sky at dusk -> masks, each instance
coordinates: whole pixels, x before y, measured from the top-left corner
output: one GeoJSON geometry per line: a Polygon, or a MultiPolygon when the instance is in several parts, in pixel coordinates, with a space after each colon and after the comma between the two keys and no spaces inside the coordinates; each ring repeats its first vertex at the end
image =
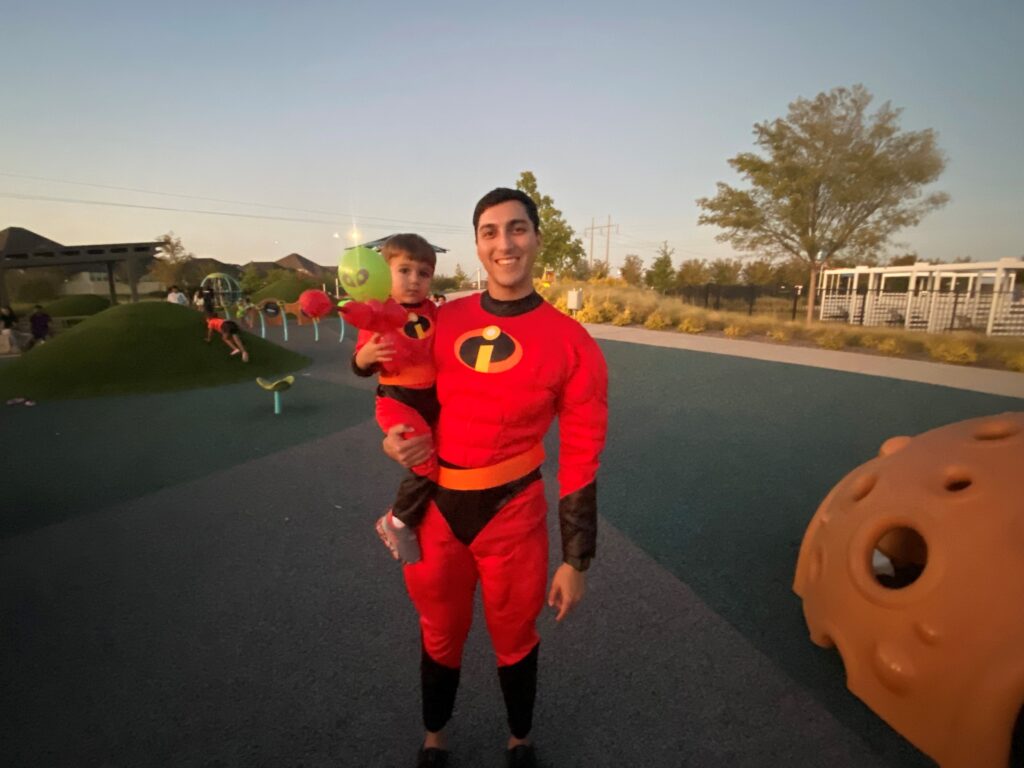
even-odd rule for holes
{"type": "Polygon", "coordinates": [[[859,83],[901,110],[904,130],[934,129],[949,165],[931,191],[948,191],[952,203],[897,236],[896,254],[913,249],[923,258],[991,260],[1024,255],[1024,4],[1019,0],[948,2],[941,0],[719,2],[408,3],[294,2],[76,2],[5,3],[0,64],[0,227],[21,226],[65,244],[149,241],[172,230],[194,254],[233,263],[272,261],[295,251],[323,265],[336,263],[344,245],[411,230],[448,249],[437,270],[476,269],[470,214],[477,199],[494,186],[513,186],[522,170],[531,170],[588,248],[591,221],[619,226],[609,241],[599,232],[594,254],[616,266],[631,252],[650,262],[661,240],[675,248],[675,259],[738,257],[713,227],[697,226],[697,197],[714,195],[716,181],[741,184],[726,160],[753,147],[753,123],[784,116],[792,100],[859,83]]]}

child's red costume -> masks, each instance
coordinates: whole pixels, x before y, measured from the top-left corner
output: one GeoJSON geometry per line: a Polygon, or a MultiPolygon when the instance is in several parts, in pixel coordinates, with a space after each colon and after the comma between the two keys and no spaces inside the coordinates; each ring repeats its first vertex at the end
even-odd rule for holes
{"type": "Polygon", "coordinates": [[[430,732],[440,730],[451,715],[464,645],[470,626],[475,585],[481,581],[485,616],[496,655],[512,733],[522,739],[530,731],[535,690],[538,638],[534,624],[545,599],[548,564],[546,505],[540,471],[544,457],[542,440],[556,415],[559,420],[559,511],[564,561],[581,571],[587,568],[596,548],[596,473],[605,438],[607,417],[607,369],[599,347],[580,324],[554,309],[535,293],[513,302],[498,302],[485,293],[448,303],[440,312],[433,343],[441,414],[434,438],[440,465],[437,493],[419,530],[422,561],[404,568],[408,591],[420,615],[423,650],[421,666],[425,725],[430,732]]]}
{"type": "MultiPolygon", "coordinates": [[[[406,306],[389,299],[383,303],[373,300],[365,302],[348,302],[340,309],[345,319],[360,329],[355,348],[356,353],[376,334],[382,334],[395,348],[394,359],[366,370],[359,368],[353,359],[353,369],[358,375],[368,376],[379,370],[375,415],[378,423],[385,433],[396,424],[404,424],[411,428],[404,435],[410,437],[423,434],[430,435],[437,418],[437,401],[435,385],[435,371],[432,350],[437,307],[428,299],[416,305],[406,306]]],[[[406,477],[400,486],[392,513],[409,526],[419,525],[434,488],[433,482],[437,473],[437,462],[433,453],[427,461],[412,468],[413,477],[406,477]]]]}

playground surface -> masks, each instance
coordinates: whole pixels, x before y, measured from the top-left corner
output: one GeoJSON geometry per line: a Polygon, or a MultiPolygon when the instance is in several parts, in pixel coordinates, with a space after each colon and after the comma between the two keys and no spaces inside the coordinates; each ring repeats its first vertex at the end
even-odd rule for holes
{"type": "MultiPolygon", "coordinates": [[[[6,704],[0,717],[0,764],[22,766],[410,766],[420,737],[417,624],[397,567],[376,539],[372,524],[393,493],[400,471],[381,455],[370,383],[349,372],[350,343],[324,332],[316,343],[309,325],[292,331],[289,347],[313,358],[273,416],[272,397],[253,382],[177,393],[41,403],[34,408],[4,407],[0,427],[6,455],[0,474],[0,680],[6,704]]],[[[891,436],[1024,407],[1024,376],[838,353],[787,359],[785,348],[596,326],[610,369],[611,430],[601,473],[599,549],[582,606],[561,625],[542,615],[541,682],[534,733],[544,766],[926,766],[932,764],[847,692],[838,654],[812,646],[791,583],[803,530],[826,492],[891,436]]],[[[470,637],[451,736],[453,768],[503,765],[504,713],[486,632],[479,616],[470,637]]],[[[548,496],[554,502],[557,444],[549,439],[548,496]]],[[[552,555],[558,557],[557,519],[550,514],[552,555]]]]}

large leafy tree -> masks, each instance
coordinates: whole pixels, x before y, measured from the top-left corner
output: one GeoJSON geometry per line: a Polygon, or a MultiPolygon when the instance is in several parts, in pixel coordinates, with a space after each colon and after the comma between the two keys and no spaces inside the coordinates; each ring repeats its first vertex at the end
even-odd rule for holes
{"type": "Polygon", "coordinates": [[[742,190],[719,181],[715,197],[698,199],[700,224],[712,224],[725,230],[716,238],[744,251],[757,251],[770,256],[797,257],[804,262],[809,285],[808,320],[813,316],[815,280],[820,267],[836,257],[865,258],[882,249],[897,230],[917,224],[925,214],[947,203],[948,195],[938,192],[925,195],[922,188],[937,179],[946,165],[933,130],[906,132],[899,130],[900,111],[887,102],[871,115],[867,112],[872,96],[862,85],[838,88],[809,100],[801,98],[790,104],[786,118],[755,124],[753,134],[762,153],[741,153],[727,161],[750,185],[742,190]]]}
{"type": "Polygon", "coordinates": [[[718,285],[735,285],[739,283],[743,265],[741,261],[737,259],[719,258],[712,261],[708,266],[709,273],[711,282],[718,285]]]}
{"type": "Polygon", "coordinates": [[[658,248],[656,257],[652,263],[651,268],[644,273],[644,280],[647,285],[656,290],[664,293],[672,287],[675,281],[675,272],[672,262],[672,256],[675,250],[669,247],[666,240],[658,248]]]}
{"type": "Polygon", "coordinates": [[[676,281],[678,286],[683,287],[704,285],[710,282],[710,272],[707,264],[704,260],[698,259],[688,259],[681,262],[676,275],[676,281]]]}
{"type": "Polygon", "coordinates": [[[643,282],[643,262],[639,255],[633,254],[629,254],[625,256],[623,264],[620,271],[621,278],[629,285],[638,286],[643,282]]]}
{"type": "Polygon", "coordinates": [[[556,208],[551,196],[539,194],[535,175],[529,171],[523,171],[516,183],[516,188],[528,194],[537,203],[542,239],[542,246],[534,268],[535,276],[541,276],[545,269],[553,269],[559,275],[571,276],[575,273],[579,264],[587,262],[582,242],[564,219],[560,210],[556,208]]]}
{"type": "Polygon", "coordinates": [[[159,244],[156,259],[150,268],[150,272],[166,287],[178,284],[183,284],[187,267],[195,256],[183,246],[180,237],[175,236],[173,232],[169,232],[157,238],[159,244]]]}
{"type": "Polygon", "coordinates": [[[760,259],[750,260],[743,264],[741,272],[742,282],[747,285],[766,286],[770,286],[775,282],[776,270],[775,264],[772,260],[765,258],[758,258],[760,259]]]}

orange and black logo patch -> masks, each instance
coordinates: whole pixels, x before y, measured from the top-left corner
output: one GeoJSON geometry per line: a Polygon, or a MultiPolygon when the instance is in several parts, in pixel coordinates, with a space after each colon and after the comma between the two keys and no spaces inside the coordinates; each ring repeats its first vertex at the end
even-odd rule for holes
{"type": "Polygon", "coordinates": [[[454,350],[457,358],[465,365],[475,371],[485,373],[499,373],[509,370],[519,363],[522,357],[522,347],[518,341],[494,325],[465,333],[456,340],[454,350]]]}
{"type": "Polygon", "coordinates": [[[415,313],[410,313],[407,321],[403,327],[403,332],[407,337],[415,339],[425,339],[432,335],[434,331],[434,327],[429,318],[415,313]]]}

